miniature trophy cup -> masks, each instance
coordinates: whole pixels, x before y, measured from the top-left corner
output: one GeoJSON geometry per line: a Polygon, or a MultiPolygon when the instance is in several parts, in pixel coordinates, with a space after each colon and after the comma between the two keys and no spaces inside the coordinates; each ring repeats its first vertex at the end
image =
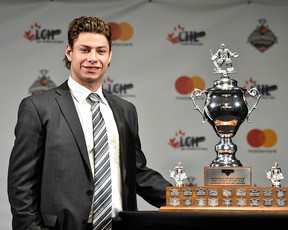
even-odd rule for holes
{"type": "Polygon", "coordinates": [[[222,75],[220,79],[214,81],[214,87],[202,91],[196,88],[194,90],[191,94],[191,98],[196,110],[200,112],[203,118],[203,122],[207,119],[220,139],[219,143],[215,147],[217,157],[212,162],[210,166],[213,167],[233,167],[242,166],[241,162],[234,156],[237,150],[237,146],[232,141],[232,139],[236,134],[240,126],[245,119],[249,122],[249,117],[253,110],[257,108],[257,105],[261,96],[258,90],[254,88],[247,90],[237,86],[237,81],[229,78],[229,74],[236,73],[232,64],[231,57],[238,57],[238,54],[232,52],[226,48],[224,44],[221,44],[221,47],[214,55],[211,50],[211,59],[215,66],[214,73],[222,75]],[[195,98],[200,98],[205,92],[206,98],[203,110],[195,103],[195,98]],[[257,101],[252,106],[250,110],[248,108],[248,104],[246,100],[246,95],[248,94],[257,101]],[[221,69],[225,63],[226,69],[221,69]]]}
{"type": "Polygon", "coordinates": [[[285,179],[284,178],[284,176],[283,176],[281,168],[279,167],[277,162],[275,162],[270,171],[266,172],[267,178],[271,181],[272,185],[272,187],[281,187],[281,180],[285,179]]]}

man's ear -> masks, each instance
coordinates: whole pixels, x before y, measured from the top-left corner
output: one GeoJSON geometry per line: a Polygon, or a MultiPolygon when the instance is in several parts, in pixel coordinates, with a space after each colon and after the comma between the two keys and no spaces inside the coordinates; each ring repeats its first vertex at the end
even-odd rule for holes
{"type": "Polygon", "coordinates": [[[68,60],[71,61],[72,49],[70,45],[68,43],[66,46],[65,54],[68,60]]]}
{"type": "Polygon", "coordinates": [[[110,55],[108,65],[109,68],[112,58],[112,50],[110,50],[110,55]]]}

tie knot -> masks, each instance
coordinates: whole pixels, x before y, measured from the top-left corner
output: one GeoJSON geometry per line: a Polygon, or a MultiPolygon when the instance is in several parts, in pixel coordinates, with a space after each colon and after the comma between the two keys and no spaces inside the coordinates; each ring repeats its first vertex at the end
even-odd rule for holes
{"type": "Polygon", "coordinates": [[[99,102],[101,100],[98,94],[94,93],[90,93],[88,97],[88,98],[92,103],[93,104],[99,102]]]}

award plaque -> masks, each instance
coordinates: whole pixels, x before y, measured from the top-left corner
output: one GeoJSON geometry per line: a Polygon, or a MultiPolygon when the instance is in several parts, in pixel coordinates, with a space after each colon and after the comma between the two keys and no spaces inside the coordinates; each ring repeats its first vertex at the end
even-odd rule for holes
{"type": "Polygon", "coordinates": [[[211,59],[214,65],[214,73],[219,74],[220,78],[214,81],[213,87],[204,90],[196,89],[191,93],[191,98],[195,108],[202,116],[202,122],[208,121],[219,138],[219,142],[215,146],[216,157],[209,165],[204,167],[204,186],[185,186],[184,179],[187,178],[184,168],[180,162],[170,173],[170,177],[175,180],[176,186],[166,187],[166,207],[161,207],[160,211],[166,212],[173,211],[186,211],[193,212],[202,211],[236,212],[268,212],[275,213],[288,212],[287,195],[288,188],[281,188],[281,181],[284,177],[277,162],[273,166],[270,171],[266,172],[266,176],[271,182],[272,187],[264,187],[252,186],[252,168],[248,166],[243,166],[240,160],[236,158],[237,145],[233,143],[232,139],[245,119],[249,122],[249,115],[256,109],[261,96],[257,88],[246,89],[239,87],[237,81],[230,78],[229,74],[235,74],[236,72],[232,63],[231,57],[238,57],[238,53],[229,51],[223,43],[214,55],[211,50],[211,59]],[[196,99],[201,97],[205,94],[206,96],[203,108],[200,108],[196,102],[196,99]],[[256,101],[249,107],[246,97],[250,97],[256,101]]]}
{"type": "Polygon", "coordinates": [[[241,166],[243,167],[204,167],[204,185],[232,185],[251,186],[252,184],[252,171],[251,167],[247,167],[241,166]]]}

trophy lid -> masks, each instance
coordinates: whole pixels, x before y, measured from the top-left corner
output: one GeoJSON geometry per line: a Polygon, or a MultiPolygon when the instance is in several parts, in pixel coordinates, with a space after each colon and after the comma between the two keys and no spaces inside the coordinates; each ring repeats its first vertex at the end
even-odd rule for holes
{"type": "Polygon", "coordinates": [[[238,83],[236,80],[232,79],[231,80],[227,74],[223,74],[221,78],[214,81],[214,86],[208,89],[207,90],[207,91],[211,91],[214,93],[223,93],[223,91],[226,92],[235,93],[239,92],[244,93],[247,91],[246,89],[242,88],[237,85],[238,83]]]}

